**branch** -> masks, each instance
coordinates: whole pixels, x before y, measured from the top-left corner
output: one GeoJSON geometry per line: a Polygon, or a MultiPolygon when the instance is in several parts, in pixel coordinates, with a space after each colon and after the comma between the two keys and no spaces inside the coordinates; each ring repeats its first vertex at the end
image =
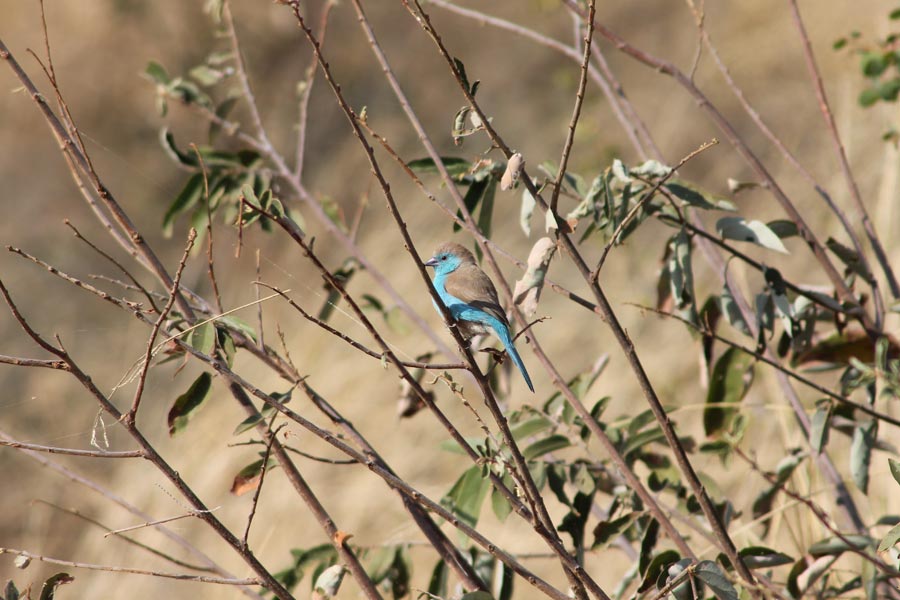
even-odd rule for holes
{"type": "Polygon", "coordinates": [[[114,566],[78,562],[59,559],[45,556],[22,550],[7,548],[0,548],[0,555],[7,554],[26,557],[32,560],[76,568],[123,573],[137,574],[163,578],[205,583],[242,586],[263,585],[260,579],[256,578],[238,579],[179,573],[175,573],[114,566]]]}
{"type": "Polygon", "coordinates": [[[549,205],[549,209],[554,219],[558,219],[558,201],[569,158],[574,141],[574,136],[584,99],[591,54],[596,6],[596,0],[590,0],[588,11],[587,28],[581,65],[581,73],[572,116],[568,127],[568,131],[553,188],[549,205]]]}
{"type": "Polygon", "coordinates": [[[128,451],[96,451],[57,447],[34,444],[4,439],[0,438],[0,446],[4,446],[21,449],[56,454],[95,458],[110,458],[114,459],[123,458],[147,458],[144,452],[140,450],[128,451]]]}

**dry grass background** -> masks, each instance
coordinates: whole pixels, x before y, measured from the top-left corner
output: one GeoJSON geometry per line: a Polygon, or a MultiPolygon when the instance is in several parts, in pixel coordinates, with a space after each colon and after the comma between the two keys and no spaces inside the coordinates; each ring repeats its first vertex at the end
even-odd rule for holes
{"type": "MultiPolygon", "coordinates": [[[[169,267],[175,267],[186,228],[182,222],[171,240],[161,238],[158,223],[185,178],[165,157],[156,138],[163,121],[154,112],[152,86],[139,76],[149,59],[157,60],[179,74],[225,43],[214,37],[200,0],[46,2],[57,74],[100,173],[169,267]]],[[[71,237],[61,221],[67,217],[95,240],[104,239],[73,185],[39,113],[6,68],[0,70],[0,176],[4,197],[0,238],[81,277],[110,269],[71,237]]],[[[707,27],[751,101],[779,135],[845,207],[848,199],[820,119],[785,3],[779,0],[707,4],[707,27]]],[[[275,301],[264,307],[271,341],[276,320],[286,330],[292,356],[314,386],[357,424],[402,476],[437,499],[463,469],[461,460],[436,448],[445,435],[427,413],[400,422],[395,415],[396,377],[300,320],[275,301]]],[[[534,164],[558,159],[577,83],[577,65],[521,39],[433,10],[439,29],[482,86],[479,96],[501,134],[534,164]]],[[[0,545],[89,562],[168,569],[165,564],[36,499],[76,509],[115,528],[134,524],[134,517],[11,449],[0,451],[0,545]]],[[[860,188],[891,254],[895,259],[897,152],[878,138],[897,116],[884,108],[862,111],[854,101],[861,85],[855,58],[831,51],[832,40],[854,29],[882,35],[892,2],[803,2],[804,15],[860,188]]],[[[416,272],[405,256],[364,159],[321,80],[312,96],[307,187],[351,210],[370,195],[359,242],[423,316],[441,328],[416,272]]],[[[604,283],[665,403],[675,407],[680,431],[701,436],[695,345],[683,329],[623,305],[627,302],[652,303],[663,230],[651,224],[612,255],[604,283]]],[[[145,328],[12,255],[0,254],[0,275],[40,331],[58,333],[103,389],[109,390],[144,352],[145,328]]],[[[243,418],[220,386],[185,434],[169,440],[164,427],[167,407],[197,372],[192,364],[173,381],[171,367],[158,369],[149,379],[142,421],[151,438],[224,521],[240,531],[251,499],[227,493],[234,473],[254,457],[248,448],[226,448],[229,432],[243,418]]],[[[308,49],[288,11],[268,1],[235,0],[234,9],[257,98],[273,142],[286,153],[293,148],[296,80],[308,62],[308,49]]],[[[96,412],[95,404],[64,374],[1,367],[0,426],[21,441],[87,448],[96,412]]],[[[367,2],[373,24],[413,104],[444,151],[456,153],[447,133],[461,98],[430,43],[397,2],[367,2]]],[[[342,528],[364,546],[419,539],[395,496],[363,468],[300,463],[304,473],[342,528]]],[[[537,333],[567,376],[586,369],[601,352],[611,351],[612,365],[591,391],[591,398],[611,394],[613,418],[644,407],[603,323],[549,292],[540,311],[552,317],[537,333]]],[[[325,51],[353,106],[368,105],[370,121],[408,159],[423,155],[382,78],[347,4],[335,10],[325,51]]],[[[671,164],[716,134],[694,103],[672,81],[601,46],[671,164]]],[[[319,308],[322,287],[298,251],[280,235],[250,234],[241,259],[234,259],[235,231],[216,230],[220,280],[226,307],[252,300],[253,250],[262,249],[264,280],[291,289],[307,307],[319,308]]],[[[599,18],[636,45],[688,69],[698,41],[686,4],[667,0],[600,3],[599,18]]],[[[251,540],[264,563],[277,567],[288,562],[288,549],[321,543],[325,537],[281,477],[268,479],[251,540]]],[[[185,511],[149,464],[60,458],[60,462],[95,479],[158,518],[185,511]]],[[[824,238],[835,230],[834,222],[746,119],[706,58],[695,76],[799,203],[824,238]]],[[[632,164],[637,160],[599,91],[591,86],[575,145],[571,169],[591,177],[615,155],[632,164]]],[[[75,571],[76,581],[61,597],[235,597],[235,590],[101,572],[75,571]]],[[[749,446],[757,445],[762,463],[771,468],[784,449],[800,442],[776,386],[757,386],[747,401],[755,404],[749,446]]],[[[40,71],[23,50],[42,48],[38,2],[0,0],[0,35],[36,80],[40,71]]],[[[422,252],[451,236],[446,219],[390,165],[386,170],[422,252]]],[[[553,0],[467,3],[569,41],[572,22],[553,0]]],[[[691,163],[682,174],[714,192],[726,194],[725,178],[748,179],[752,174],[723,143],[691,163]]],[[[524,259],[530,245],[517,226],[519,193],[498,196],[495,239],[524,259]]],[[[696,459],[739,506],[746,506],[762,482],[751,475],[723,473],[713,458],[696,459]]],[[[241,576],[246,568],[203,525],[183,520],[173,526],[241,576]]],[[[538,539],[512,520],[501,527],[485,514],[485,531],[515,553],[542,549],[538,539]]],[[[0,353],[27,356],[40,355],[6,314],[0,318],[0,353]]],[[[174,105],[168,120],[181,144],[205,140],[205,126],[174,105]]],[[[588,560],[602,586],[612,585],[628,563],[613,550],[588,560]]],[[[741,198],[741,212],[761,219],[781,216],[770,197],[755,191],[741,198]]],[[[58,569],[39,564],[15,573],[10,557],[0,557],[0,580],[37,581],[58,569]]],[[[803,282],[811,261],[797,242],[776,266],[803,282]]],[[[877,492],[886,469],[880,461],[873,468],[872,507],[861,497],[864,513],[879,514],[889,508],[889,495],[877,492]]],[[[822,533],[787,509],[783,531],[807,544],[822,533]]],[[[412,357],[428,347],[421,333],[390,334],[399,349],[412,357]]],[[[237,364],[264,390],[286,387],[244,358],[237,364]]],[[[534,399],[517,392],[510,404],[540,401],[551,389],[525,350],[539,392],[534,399]]],[[[441,404],[465,432],[476,432],[465,410],[443,395],[441,404]]],[[[197,290],[208,292],[202,258],[189,266],[185,280],[197,290]]],[[[312,453],[335,456],[329,449],[299,431],[293,443],[312,453]]],[[[325,235],[316,245],[336,268],[344,253],[325,235]]],[[[576,275],[560,260],[550,275],[578,291],[576,275]]],[[[432,564],[418,559],[412,585],[423,589],[432,564]]],[[[334,323],[362,338],[363,329],[339,312],[334,323]]],[[[536,561],[533,568],[561,582],[553,561],[536,561]]],[[[355,293],[373,292],[372,280],[361,274],[351,284],[355,293]]],[[[146,543],[166,545],[153,531],[137,534],[146,543]]],[[[129,444],[113,427],[109,434],[118,448],[129,444]]],[[[832,446],[839,465],[847,445],[840,441],[832,446]]],[[[478,153],[483,144],[470,139],[462,152],[478,153]]],[[[531,590],[520,586],[516,598],[530,597],[531,590]]],[[[352,582],[340,596],[356,597],[352,582]]],[[[753,540],[751,528],[737,538],[753,540]]]]}

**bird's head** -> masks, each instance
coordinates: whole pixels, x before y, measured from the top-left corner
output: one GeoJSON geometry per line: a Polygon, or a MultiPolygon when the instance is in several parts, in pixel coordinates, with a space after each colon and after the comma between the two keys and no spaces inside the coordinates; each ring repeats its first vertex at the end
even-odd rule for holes
{"type": "Polygon", "coordinates": [[[434,255],[424,264],[435,269],[436,274],[447,274],[452,272],[457,269],[460,265],[468,262],[475,263],[474,257],[470,251],[461,245],[451,242],[442,245],[436,249],[434,255]]]}

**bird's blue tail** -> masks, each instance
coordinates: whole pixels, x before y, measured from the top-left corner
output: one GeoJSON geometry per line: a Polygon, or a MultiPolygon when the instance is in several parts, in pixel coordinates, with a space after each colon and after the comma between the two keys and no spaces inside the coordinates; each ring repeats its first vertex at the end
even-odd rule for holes
{"type": "Polygon", "coordinates": [[[522,360],[515,347],[510,334],[509,330],[501,325],[501,327],[495,327],[495,332],[502,343],[507,353],[522,375],[530,391],[534,394],[534,389],[529,375],[522,360]]]}

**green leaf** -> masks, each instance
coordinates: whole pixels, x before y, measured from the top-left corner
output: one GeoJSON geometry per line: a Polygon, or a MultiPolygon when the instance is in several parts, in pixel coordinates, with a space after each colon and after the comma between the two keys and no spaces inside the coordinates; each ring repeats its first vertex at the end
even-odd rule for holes
{"type": "Polygon", "coordinates": [[[204,192],[204,183],[202,174],[198,173],[190,177],[183,188],[167,210],[164,216],[162,225],[163,229],[163,234],[166,238],[171,237],[174,223],[177,216],[193,208],[202,197],[204,192]]]}
{"type": "Polygon", "coordinates": [[[708,560],[704,560],[699,563],[694,571],[696,576],[708,586],[719,600],[738,600],[738,594],[735,588],[716,563],[708,560]]]}
{"type": "Polygon", "coordinates": [[[3,600],[19,600],[20,594],[13,581],[9,580],[5,588],[3,596],[3,600]]]}
{"type": "MultiPolygon", "coordinates": [[[[488,179],[483,179],[472,182],[463,199],[467,212],[472,215],[482,198],[488,186],[488,179]]],[[[453,228],[454,232],[460,231],[462,227],[459,223],[454,223],[453,228]]],[[[462,212],[457,209],[457,218],[464,219],[462,212]]]]}
{"type": "Polygon", "coordinates": [[[781,219],[779,220],[774,220],[767,223],[767,227],[781,239],[799,236],[799,230],[797,226],[793,221],[781,219]]]}
{"type": "Polygon", "coordinates": [[[893,102],[897,100],[898,94],[900,94],[900,78],[895,77],[887,80],[880,83],[877,89],[881,99],[886,101],[893,102]]]}
{"type": "Polygon", "coordinates": [[[542,416],[537,417],[518,423],[510,428],[514,440],[518,441],[524,438],[535,435],[552,427],[554,423],[549,419],[542,416]]]}
{"type": "Polygon", "coordinates": [[[869,480],[869,469],[871,461],[871,454],[877,438],[878,422],[875,418],[865,423],[858,425],[854,428],[849,457],[851,474],[856,485],[863,493],[867,492],[869,480]]]}
{"type": "Polygon", "coordinates": [[[248,323],[241,319],[232,315],[227,315],[217,319],[217,323],[223,324],[230,329],[233,329],[245,335],[249,339],[255,343],[257,342],[256,332],[248,323]]]}
{"type": "Polygon", "coordinates": [[[633,524],[642,513],[634,511],[615,519],[600,521],[593,529],[594,540],[590,550],[596,550],[604,548],[610,544],[632,526],[633,524]]]}
{"type": "Polygon", "coordinates": [[[861,58],[861,70],[866,77],[875,78],[879,77],[886,69],[888,65],[885,54],[874,52],[863,52],[861,58]]]}
{"type": "Polygon", "coordinates": [[[900,523],[891,528],[880,542],[877,549],[878,553],[886,552],[900,541],[900,523]]]}
{"type": "Polygon", "coordinates": [[[493,215],[494,200],[497,188],[496,179],[490,178],[484,193],[482,197],[477,224],[479,229],[485,237],[491,238],[492,217],[493,215]]]}
{"type": "Polygon", "coordinates": [[[716,228],[720,236],[726,239],[749,242],[787,255],[788,252],[777,234],[764,223],[757,220],[748,220],[738,216],[732,216],[719,219],[716,224],[716,228]]]}
{"type": "Polygon", "coordinates": [[[75,578],[67,573],[61,572],[52,576],[45,581],[42,587],[39,600],[54,600],[56,591],[59,586],[73,582],[75,578]]]}
{"type": "Polygon", "coordinates": [[[659,577],[668,566],[678,561],[682,557],[674,550],[665,550],[654,557],[650,562],[645,573],[644,573],[642,582],[637,591],[640,592],[645,592],[652,588],[656,583],[659,577]]]}
{"type": "Polygon", "coordinates": [[[813,557],[828,556],[837,556],[848,550],[862,550],[868,547],[874,541],[869,536],[854,534],[845,534],[842,539],[836,536],[824,539],[809,546],[808,551],[813,557]]]}
{"type": "Polygon", "coordinates": [[[731,293],[729,286],[726,283],[720,296],[720,309],[723,315],[725,315],[730,325],[745,335],[750,336],[751,332],[749,327],[740,309],[731,293]]]}
{"type": "Polygon", "coordinates": [[[555,434],[536,442],[527,447],[523,451],[523,455],[526,460],[533,460],[553,451],[568,447],[571,443],[567,436],[559,434],[555,434]]]}
{"type": "Polygon", "coordinates": [[[174,161],[182,165],[190,167],[199,167],[198,160],[195,154],[183,152],[178,148],[175,142],[174,136],[167,127],[163,127],[160,133],[160,140],[164,149],[174,161]]]}
{"type": "MultiPolygon", "coordinates": [[[[466,174],[471,169],[471,164],[468,160],[457,157],[441,157],[441,161],[451,176],[452,177],[459,177],[466,174]]],[[[424,158],[411,161],[407,163],[407,167],[416,172],[432,174],[439,172],[437,166],[431,158],[424,158]]]]}
{"type": "Polygon", "coordinates": [[[471,87],[467,76],[465,66],[463,62],[457,57],[453,57],[453,62],[461,80],[463,84],[467,91],[470,91],[471,87]]]}
{"type": "Polygon", "coordinates": [[[793,563],[794,559],[780,552],[761,546],[752,546],[740,550],[739,554],[742,558],[745,565],[751,569],[766,568],[770,568],[793,563]]]}
{"type": "Polygon", "coordinates": [[[832,403],[825,401],[817,409],[811,421],[809,437],[810,445],[812,449],[815,453],[820,454],[827,444],[829,436],[830,426],[829,428],[831,414],[833,407],[832,403]]]}
{"type": "Polygon", "coordinates": [[[754,357],[736,348],[732,347],[723,353],[714,366],[709,385],[704,413],[704,428],[707,436],[717,435],[728,428],[732,418],[738,410],[734,405],[741,401],[749,388],[753,378],[754,357]]]}
{"type": "Polygon", "coordinates": [[[671,250],[667,263],[667,267],[669,274],[671,292],[677,308],[682,311],[688,311],[690,314],[689,318],[692,322],[696,322],[696,315],[691,253],[691,241],[686,231],[683,229],[670,239],[669,246],[671,250]]]}
{"type": "Polygon", "coordinates": [[[485,591],[476,591],[474,592],[470,592],[463,594],[460,598],[460,600],[493,600],[493,596],[489,593],[485,591]]]}
{"type": "Polygon", "coordinates": [[[442,560],[438,560],[432,572],[429,582],[427,592],[432,595],[441,598],[445,597],[447,594],[448,572],[446,563],[442,560]]]}
{"type": "Polygon", "coordinates": [[[159,84],[164,85],[168,84],[170,81],[170,77],[164,67],[160,64],[154,61],[150,61],[145,69],[145,74],[149,76],[154,81],[159,84]]]}
{"type": "Polygon", "coordinates": [[[374,549],[367,553],[365,563],[365,570],[372,582],[377,584],[383,581],[387,576],[393,564],[397,549],[395,546],[388,546],[374,549]]]}
{"type": "Polygon", "coordinates": [[[877,549],[878,553],[884,552],[896,545],[899,540],[900,542],[900,522],[887,532],[887,533],[880,543],[877,549]]]}
{"type": "Polygon", "coordinates": [[[862,277],[867,281],[873,281],[872,275],[867,271],[863,262],[858,253],[854,250],[842,244],[833,238],[829,237],[826,241],[826,247],[840,259],[849,270],[856,273],[862,277]]]}
{"type": "Polygon", "coordinates": [[[186,392],[179,396],[175,401],[168,414],[167,420],[170,436],[174,436],[185,428],[194,411],[199,408],[207,396],[211,386],[212,377],[208,372],[204,372],[193,382],[186,392]]]}
{"type": "Polygon", "coordinates": [[[492,509],[495,515],[500,522],[503,523],[512,511],[512,506],[505,496],[496,488],[492,488],[491,493],[491,503],[492,509]]]}
{"type": "Polygon", "coordinates": [[[215,346],[216,334],[213,322],[206,322],[192,329],[185,338],[186,343],[199,352],[209,356],[212,352],[215,346]]]}
{"type": "Polygon", "coordinates": [[[449,509],[468,525],[474,527],[477,523],[482,503],[490,487],[490,482],[481,476],[482,468],[477,465],[466,470],[442,500],[442,504],[447,505],[449,509]]]}
{"type": "Polygon", "coordinates": [[[890,458],[888,458],[889,465],[890,471],[895,481],[900,485],[900,461],[895,460],[890,458]]]}
{"type": "Polygon", "coordinates": [[[871,87],[863,90],[858,97],[858,103],[863,107],[869,107],[873,105],[881,99],[881,93],[877,87],[871,87]]]}

